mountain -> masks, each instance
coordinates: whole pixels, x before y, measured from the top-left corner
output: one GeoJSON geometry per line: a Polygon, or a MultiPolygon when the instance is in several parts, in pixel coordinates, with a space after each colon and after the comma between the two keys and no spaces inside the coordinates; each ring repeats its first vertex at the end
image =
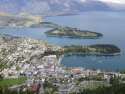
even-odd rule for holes
{"type": "MultiPolygon", "coordinates": [[[[32,14],[47,15],[59,14],[74,13],[82,12],[87,11],[113,11],[117,10],[121,11],[125,10],[125,4],[118,3],[114,2],[104,2],[107,0],[0,0],[0,11],[4,12],[15,13],[28,13],[32,14]]],[[[108,0],[110,1],[112,0],[108,0]]]]}

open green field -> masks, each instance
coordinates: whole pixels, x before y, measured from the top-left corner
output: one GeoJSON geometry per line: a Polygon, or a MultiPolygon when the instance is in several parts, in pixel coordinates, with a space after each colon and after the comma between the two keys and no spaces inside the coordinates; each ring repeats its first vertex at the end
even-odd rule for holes
{"type": "Polygon", "coordinates": [[[10,86],[17,85],[24,83],[25,83],[26,79],[25,77],[21,77],[21,78],[10,79],[6,79],[0,80],[0,87],[6,87],[10,86]]]}

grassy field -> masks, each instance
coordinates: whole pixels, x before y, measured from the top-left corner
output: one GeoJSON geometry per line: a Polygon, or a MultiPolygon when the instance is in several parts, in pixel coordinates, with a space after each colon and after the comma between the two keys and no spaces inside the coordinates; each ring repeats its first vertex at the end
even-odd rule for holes
{"type": "Polygon", "coordinates": [[[104,87],[105,86],[106,87],[111,86],[109,84],[104,81],[83,81],[81,84],[80,82],[81,88],[90,89],[95,89],[99,87],[104,87]]]}
{"type": "Polygon", "coordinates": [[[22,77],[23,78],[10,79],[6,79],[0,80],[0,87],[7,87],[15,85],[18,85],[24,83],[26,80],[26,78],[22,77]]]}

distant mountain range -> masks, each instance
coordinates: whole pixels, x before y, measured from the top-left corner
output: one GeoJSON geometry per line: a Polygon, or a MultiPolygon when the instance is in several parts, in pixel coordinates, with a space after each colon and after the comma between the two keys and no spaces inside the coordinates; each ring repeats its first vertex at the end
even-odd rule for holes
{"type": "MultiPolygon", "coordinates": [[[[107,2],[109,1],[106,2],[103,0],[0,0],[0,12],[18,13],[26,13],[42,15],[51,15],[58,14],[56,15],[60,14],[77,13],[87,11],[125,11],[125,3],[121,4],[123,3],[111,2],[107,2]]],[[[109,0],[110,1],[112,0],[109,0]]]]}

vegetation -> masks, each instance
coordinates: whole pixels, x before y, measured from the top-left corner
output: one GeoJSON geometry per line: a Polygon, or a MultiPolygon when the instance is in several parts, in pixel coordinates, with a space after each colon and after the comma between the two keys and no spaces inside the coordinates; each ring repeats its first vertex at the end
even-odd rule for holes
{"type": "Polygon", "coordinates": [[[87,46],[77,45],[79,46],[75,45],[67,46],[62,47],[62,49],[55,51],[49,50],[44,53],[44,55],[55,54],[58,56],[63,55],[61,54],[70,55],[70,54],[73,55],[71,54],[80,55],[78,54],[83,55],[97,55],[102,56],[100,55],[105,56],[106,54],[106,56],[110,55],[108,56],[119,55],[121,51],[118,47],[114,45],[104,44],[98,44],[96,45],[91,45],[87,46]]]}
{"type": "MultiPolygon", "coordinates": [[[[25,83],[26,79],[25,77],[20,77],[22,78],[8,79],[0,79],[0,94],[17,94],[17,90],[12,91],[12,90],[9,89],[10,86],[19,85],[25,83]]],[[[33,94],[29,91],[28,93],[21,91],[20,90],[20,94],[33,94]]]]}
{"type": "Polygon", "coordinates": [[[120,78],[118,77],[111,77],[110,82],[111,85],[109,86],[98,87],[93,89],[81,89],[79,93],[74,92],[70,94],[125,94],[125,90],[124,87],[125,89],[125,84],[124,83],[120,83],[120,78]]]}
{"type": "MultiPolygon", "coordinates": [[[[121,84],[117,86],[105,87],[99,87],[95,89],[92,90],[88,89],[81,91],[83,92],[77,93],[80,94],[125,94],[125,90],[124,87],[125,89],[125,84],[121,84]]],[[[74,94],[76,94],[75,92],[74,94]]]]}
{"type": "Polygon", "coordinates": [[[106,45],[102,44],[97,44],[97,45],[83,46],[74,46],[76,45],[69,46],[65,46],[64,48],[64,52],[67,53],[82,53],[87,54],[102,55],[114,55],[118,53],[120,53],[120,49],[116,46],[114,45],[104,44],[106,45]]]}
{"type": "Polygon", "coordinates": [[[46,94],[58,94],[58,87],[53,85],[52,83],[46,80],[47,81],[45,81],[43,86],[45,91],[43,92],[46,94]]]}
{"type": "Polygon", "coordinates": [[[27,91],[19,90],[21,91],[15,90],[11,90],[7,88],[2,89],[4,88],[0,89],[0,94],[35,94],[33,92],[28,90],[27,91]]]}
{"type": "Polygon", "coordinates": [[[0,87],[7,87],[15,85],[18,85],[23,83],[27,80],[26,79],[25,77],[20,77],[22,78],[10,79],[1,79],[0,82],[0,87]]]}
{"type": "Polygon", "coordinates": [[[50,36],[55,36],[64,37],[77,38],[91,38],[89,39],[94,38],[98,38],[103,36],[101,33],[93,32],[85,30],[80,30],[76,28],[66,27],[57,27],[59,28],[55,28],[51,30],[46,32],[47,35],[50,36]]]}

